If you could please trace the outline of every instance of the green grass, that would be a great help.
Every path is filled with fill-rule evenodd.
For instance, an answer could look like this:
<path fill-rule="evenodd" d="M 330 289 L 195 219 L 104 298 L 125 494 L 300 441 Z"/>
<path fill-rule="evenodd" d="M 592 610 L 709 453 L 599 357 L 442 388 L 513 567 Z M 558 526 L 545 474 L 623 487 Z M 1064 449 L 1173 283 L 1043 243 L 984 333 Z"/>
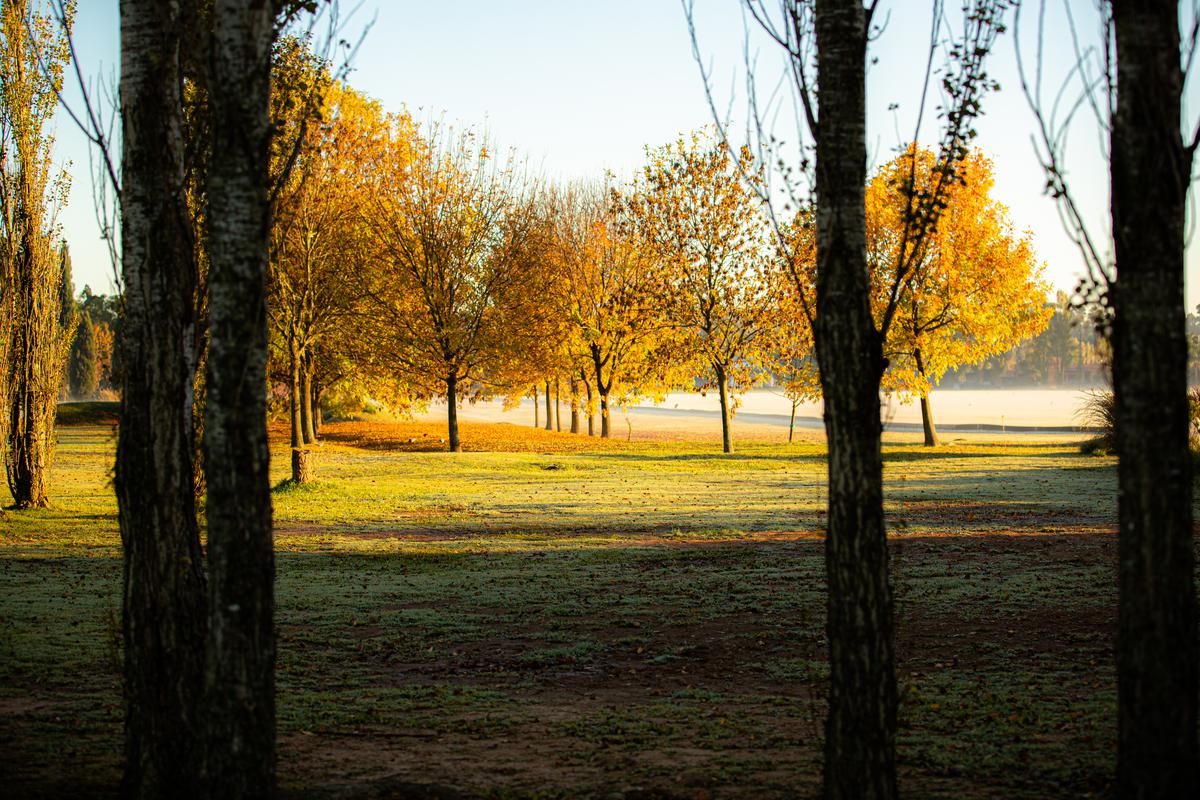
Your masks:
<path fill-rule="evenodd" d="M 326 444 L 317 453 L 318 483 L 297 487 L 286 482 L 286 450 L 273 449 L 279 643 L 278 688 L 281 784 L 292 796 L 393 783 L 447 785 L 478 797 L 578 797 L 641 789 L 660 796 L 785 797 L 814 793 L 819 782 L 825 680 L 823 558 L 824 454 L 821 446 L 748 443 L 732 458 L 705 444 L 631 443 L 609 453 L 398 453 Z M 901 441 L 884 447 L 902 695 L 900 747 L 902 789 L 918 797 L 1035 797 L 1104 795 L 1112 778 L 1115 697 L 1110 652 L 1115 590 L 1112 570 L 1115 474 L 1112 459 L 1081 456 L 1075 443 L 1012 439 L 927 450 Z M 114 435 L 104 426 L 61 428 L 52 509 L 0 516 L 0 734 L 10 744 L 0 763 L 6 785 L 49 796 L 67 786 L 77 793 L 112 794 L 120 770 L 120 551 L 110 479 Z"/>

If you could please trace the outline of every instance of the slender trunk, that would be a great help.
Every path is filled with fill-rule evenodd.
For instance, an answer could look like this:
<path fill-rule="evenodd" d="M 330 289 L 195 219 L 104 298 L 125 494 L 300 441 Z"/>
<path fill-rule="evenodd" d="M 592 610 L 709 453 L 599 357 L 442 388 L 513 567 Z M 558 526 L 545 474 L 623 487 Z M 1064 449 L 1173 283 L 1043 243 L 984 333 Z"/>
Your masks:
<path fill-rule="evenodd" d="M 123 556 L 124 747 L 123 798 L 195 797 L 200 780 L 199 700 L 203 682 L 205 626 L 205 587 L 193 489 L 192 379 L 195 367 L 193 298 L 195 278 L 189 213 L 184 201 L 179 49 L 181 33 L 178 7 L 150 0 L 124 0 L 120 3 L 122 146 L 121 263 L 124 292 L 121 354 L 123 385 L 114 482 Z"/>
<path fill-rule="evenodd" d="M 897 797 L 895 743 L 897 707 L 892 610 L 882 499 L 881 424 L 878 390 L 883 368 L 881 341 L 871 316 L 865 249 L 865 13 L 861 0 L 817 0 L 815 22 L 817 42 L 820 121 L 816 158 L 817 212 L 817 353 L 825 404 L 825 421 L 828 444 L 828 529 L 825 548 L 828 589 L 827 639 L 829 643 L 830 691 L 825 746 L 824 789 L 827 799 L 868 800 Z"/>
<path fill-rule="evenodd" d="M 924 390 L 920 398 L 920 406 L 924 436 L 924 445 L 930 447 L 937 447 L 940 443 L 932 413 L 930 396 L 932 389 Z M 920 349 L 916 349 L 914 353 L 917 371 L 922 383 L 926 383 L 926 375 L 924 362 Z"/>
<path fill-rule="evenodd" d="M 555 410 L 555 428 L 557 432 L 561 432 L 561 408 L 560 385 L 559 379 L 556 377 L 554 384 Z"/>
<path fill-rule="evenodd" d="M 580 431 L 579 404 L 578 382 L 572 379 L 570 394 L 570 432 L 577 435 Z"/>
<path fill-rule="evenodd" d="M 214 0 L 210 62 L 210 98 L 214 157 L 209 167 L 209 341 L 204 441 L 206 462 L 210 617 L 205 690 L 205 788 L 210 796 L 231 799 L 271 797 L 275 787 L 275 696 L 274 560 L 266 414 L 267 317 L 266 294 L 270 224 L 268 194 L 270 65 L 274 25 L 271 2 L 247 4 L 238 0 Z"/>
<path fill-rule="evenodd" d="M 301 408 L 301 415 L 303 430 L 303 440 L 305 444 L 313 444 L 316 440 L 316 435 L 314 422 L 312 396 L 311 355 L 306 353 L 301 363 L 301 384 L 300 388 Z"/>
<path fill-rule="evenodd" d="M 1112 219 L 1118 277 L 1110 289 L 1115 314 L 1112 333 L 1116 447 L 1118 455 L 1119 601 L 1117 647 L 1118 691 L 1117 795 L 1132 798 L 1176 798 L 1200 796 L 1200 749 L 1197 744 L 1198 658 L 1193 539 L 1191 458 L 1188 451 L 1187 368 L 1184 297 L 1185 209 L 1192 162 L 1180 135 L 1181 74 L 1178 12 L 1175 3 L 1113 2 L 1117 52 L 1117 105 L 1111 128 Z"/>
<path fill-rule="evenodd" d="M 549 431 L 553 431 L 553 416 L 551 390 L 549 380 L 544 383 L 545 397 L 545 430 Z"/>
<path fill-rule="evenodd" d="M 601 438 L 609 439 L 611 434 L 610 423 L 610 412 L 607 392 L 601 391 L 600 396 Z"/>
<path fill-rule="evenodd" d="M 448 410 L 448 439 L 450 452 L 461 452 L 457 411 L 457 373 L 450 373 L 446 379 Z"/>
<path fill-rule="evenodd" d="M 793 397 L 791 400 L 791 410 L 789 426 L 788 442 L 789 444 L 793 442 L 796 413 L 799 401 Z"/>
<path fill-rule="evenodd" d="M 314 434 L 318 436 L 324 423 L 321 405 L 321 398 L 322 390 L 320 384 L 313 380 L 312 389 L 312 415 Z"/>
<path fill-rule="evenodd" d="M 533 389 L 533 399 L 534 421 L 534 428 L 540 428 L 540 421 L 539 416 L 540 410 L 538 392 L 536 384 Z"/>
<path fill-rule="evenodd" d="M 290 404 L 290 435 L 292 478 L 293 483 L 300 484 L 310 481 L 312 477 L 309 459 L 311 455 L 305 445 L 303 434 L 303 400 L 302 361 L 299 353 L 293 342 L 289 348 L 291 359 Z"/>
<path fill-rule="evenodd" d="M 595 436 L 595 428 L 594 397 L 591 383 L 584 377 L 582 380 L 585 388 L 586 396 L 588 432 L 589 437 Z"/>
<path fill-rule="evenodd" d="M 732 448 L 729 407 L 727 392 L 727 377 L 723 365 L 715 365 L 715 372 L 718 384 L 721 416 L 722 432 L 723 452 L 727 454 L 732 453 Z"/>

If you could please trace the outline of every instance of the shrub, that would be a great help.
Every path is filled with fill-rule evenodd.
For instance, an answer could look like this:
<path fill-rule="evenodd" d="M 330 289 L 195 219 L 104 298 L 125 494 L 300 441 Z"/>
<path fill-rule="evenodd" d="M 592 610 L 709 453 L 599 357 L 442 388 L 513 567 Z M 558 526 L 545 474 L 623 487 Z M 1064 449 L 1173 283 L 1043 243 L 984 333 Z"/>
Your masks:
<path fill-rule="evenodd" d="M 1115 448 L 1114 432 L 1115 428 L 1115 403 L 1113 391 L 1094 390 L 1088 393 L 1088 397 L 1077 413 L 1078 417 L 1084 425 L 1097 431 L 1096 436 L 1082 443 L 1081 450 L 1084 454 L 1106 455 L 1111 454 Z"/>

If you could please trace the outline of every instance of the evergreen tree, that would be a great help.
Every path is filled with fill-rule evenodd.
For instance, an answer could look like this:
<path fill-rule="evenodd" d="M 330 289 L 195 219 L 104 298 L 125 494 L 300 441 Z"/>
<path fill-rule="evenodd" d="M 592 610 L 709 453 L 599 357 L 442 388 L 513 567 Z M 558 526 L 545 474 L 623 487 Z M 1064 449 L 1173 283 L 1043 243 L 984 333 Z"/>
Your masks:
<path fill-rule="evenodd" d="M 68 369 L 69 389 L 71 396 L 78 399 L 94 397 L 98 389 L 99 376 L 97 339 L 91 318 L 87 311 L 83 311 L 80 315 L 71 351 Z"/>

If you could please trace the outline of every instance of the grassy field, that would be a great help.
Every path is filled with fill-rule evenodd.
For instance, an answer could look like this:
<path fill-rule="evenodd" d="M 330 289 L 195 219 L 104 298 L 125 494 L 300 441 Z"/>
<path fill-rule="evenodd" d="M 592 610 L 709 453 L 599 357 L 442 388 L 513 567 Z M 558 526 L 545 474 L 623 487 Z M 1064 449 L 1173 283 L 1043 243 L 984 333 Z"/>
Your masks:
<path fill-rule="evenodd" d="M 289 797 L 674 798 L 778 798 L 811 795 L 819 785 L 825 664 L 821 529 L 825 497 L 823 445 L 747 442 L 730 458 L 715 443 L 611 442 L 501 425 L 464 427 L 467 449 L 511 452 L 438 453 L 434 426 L 331 425 L 316 457 L 319 482 L 301 488 L 285 484 L 286 449 L 274 449 L 278 568 L 280 783 Z M 1111 653 L 1114 622 L 1115 472 L 1112 460 L 1079 455 L 1074 444 L 1014 438 L 927 450 L 908 442 L 885 446 L 902 699 L 899 751 L 902 787 L 907 797 L 1075 797 L 1107 795 L 1115 758 L 1115 692 Z M 114 436 L 102 420 L 85 416 L 61 430 L 52 510 L 0 516 L 0 777 L 6 796 L 112 796 L 120 761 L 119 543 L 110 483 Z"/>

